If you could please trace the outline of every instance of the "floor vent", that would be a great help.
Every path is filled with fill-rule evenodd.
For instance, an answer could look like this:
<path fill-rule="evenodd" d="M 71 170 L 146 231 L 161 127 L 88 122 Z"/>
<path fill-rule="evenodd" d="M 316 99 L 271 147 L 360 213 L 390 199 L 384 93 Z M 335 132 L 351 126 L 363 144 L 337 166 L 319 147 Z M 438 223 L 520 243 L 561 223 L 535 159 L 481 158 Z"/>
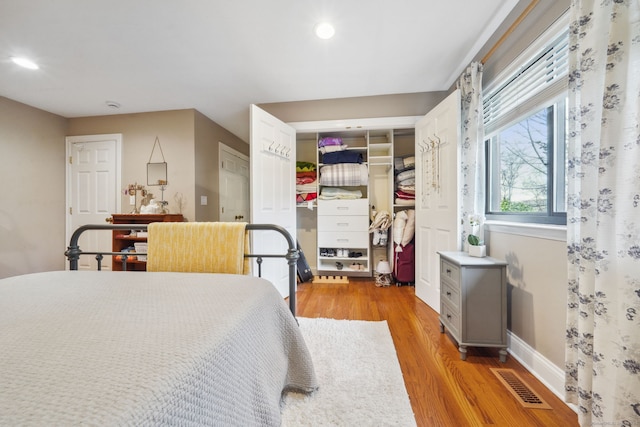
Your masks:
<path fill-rule="evenodd" d="M 542 398 L 538 396 L 524 380 L 512 369 L 502 369 L 492 368 L 491 370 L 507 389 L 518 401 L 523 407 L 531 409 L 552 409 Z"/>

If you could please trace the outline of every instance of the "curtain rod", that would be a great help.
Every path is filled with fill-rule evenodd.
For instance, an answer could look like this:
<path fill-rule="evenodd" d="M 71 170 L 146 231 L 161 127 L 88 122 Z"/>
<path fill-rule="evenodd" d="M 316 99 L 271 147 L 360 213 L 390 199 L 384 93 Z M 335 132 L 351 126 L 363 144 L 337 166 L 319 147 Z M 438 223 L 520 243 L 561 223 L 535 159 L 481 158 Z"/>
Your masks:
<path fill-rule="evenodd" d="M 484 65 L 500 46 L 507 38 L 526 17 L 531 11 L 539 2 L 539 0 L 532 0 L 525 10 L 524 10 L 507 30 L 502 36 L 482 59 L 481 62 Z"/>

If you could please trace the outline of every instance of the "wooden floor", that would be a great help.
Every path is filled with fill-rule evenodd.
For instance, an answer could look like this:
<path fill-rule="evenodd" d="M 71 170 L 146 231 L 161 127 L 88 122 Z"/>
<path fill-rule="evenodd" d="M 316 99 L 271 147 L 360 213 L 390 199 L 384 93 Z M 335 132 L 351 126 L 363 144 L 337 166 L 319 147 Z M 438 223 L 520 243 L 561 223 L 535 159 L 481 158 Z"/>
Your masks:
<path fill-rule="evenodd" d="M 322 317 L 339 319 L 387 321 L 393 338 L 407 389 L 418 426 L 563 426 L 578 426 L 577 415 L 510 356 L 505 364 L 499 362 L 497 349 L 487 348 L 469 348 L 467 360 L 461 362 L 455 341 L 447 334 L 440 332 L 438 316 L 433 310 L 415 296 L 414 288 L 409 286 L 380 288 L 375 286 L 372 280 L 351 278 L 349 284 L 299 284 L 297 295 L 297 314 L 302 317 Z M 554 409 L 550 410 L 523 408 L 490 370 L 490 368 L 513 368 L 529 386 Z"/>

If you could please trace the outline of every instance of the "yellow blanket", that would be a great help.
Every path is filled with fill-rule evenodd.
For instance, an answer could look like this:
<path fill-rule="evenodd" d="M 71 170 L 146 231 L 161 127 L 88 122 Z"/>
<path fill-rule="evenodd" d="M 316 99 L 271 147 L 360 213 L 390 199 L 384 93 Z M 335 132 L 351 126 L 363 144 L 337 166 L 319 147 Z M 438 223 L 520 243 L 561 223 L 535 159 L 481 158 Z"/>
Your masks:
<path fill-rule="evenodd" d="M 159 222 L 149 224 L 148 229 L 147 271 L 197 272 L 243 274 L 249 274 L 249 260 L 243 256 L 249 249 L 249 238 L 248 233 L 245 229 L 246 223 L 232 222 Z"/>

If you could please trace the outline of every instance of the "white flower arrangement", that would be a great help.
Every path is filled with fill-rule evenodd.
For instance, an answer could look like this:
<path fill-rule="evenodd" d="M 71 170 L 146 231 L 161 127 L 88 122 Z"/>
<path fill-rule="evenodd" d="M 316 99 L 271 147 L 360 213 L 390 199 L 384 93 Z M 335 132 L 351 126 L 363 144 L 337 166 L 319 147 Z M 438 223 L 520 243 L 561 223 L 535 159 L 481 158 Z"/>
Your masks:
<path fill-rule="evenodd" d="M 484 244 L 484 241 L 475 233 L 482 234 L 478 232 L 484 222 L 484 217 L 479 214 L 470 214 L 469 217 L 469 223 L 472 228 L 472 234 L 469 234 L 468 239 L 469 244 L 473 246 L 479 246 Z"/>

